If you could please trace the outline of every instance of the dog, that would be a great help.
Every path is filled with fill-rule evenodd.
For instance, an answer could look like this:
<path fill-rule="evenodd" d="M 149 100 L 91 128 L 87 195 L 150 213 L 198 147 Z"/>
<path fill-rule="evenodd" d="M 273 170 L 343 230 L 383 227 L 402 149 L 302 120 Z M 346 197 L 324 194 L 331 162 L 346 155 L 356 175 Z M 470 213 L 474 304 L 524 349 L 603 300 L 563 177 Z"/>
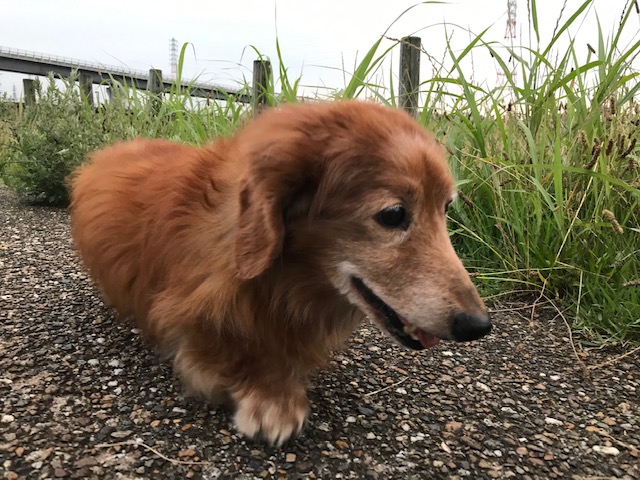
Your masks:
<path fill-rule="evenodd" d="M 457 193 L 441 144 L 408 115 L 399 110 L 369 102 L 345 101 L 288 105 L 267 110 L 230 137 L 199 148 L 156 139 L 138 139 L 110 146 L 92 154 L 71 178 L 71 224 L 75 246 L 101 292 L 123 318 L 131 316 L 146 338 L 167 353 L 188 391 L 214 402 L 230 399 L 235 407 L 234 424 L 241 433 L 280 445 L 301 430 L 309 408 L 305 390 L 311 374 L 327 363 L 331 352 L 341 346 L 364 318 L 369 317 L 389 336 L 408 349 L 421 350 L 435 346 L 440 340 L 471 341 L 486 335 L 492 326 L 485 306 L 451 244 L 446 225 L 446 209 Z"/>

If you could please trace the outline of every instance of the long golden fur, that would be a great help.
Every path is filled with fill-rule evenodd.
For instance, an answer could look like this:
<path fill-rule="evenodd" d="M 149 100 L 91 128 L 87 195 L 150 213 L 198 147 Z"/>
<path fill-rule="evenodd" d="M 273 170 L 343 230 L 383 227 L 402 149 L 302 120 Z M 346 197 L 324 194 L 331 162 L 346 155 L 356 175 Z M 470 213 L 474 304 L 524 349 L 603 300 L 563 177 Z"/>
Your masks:
<path fill-rule="evenodd" d="M 486 334 L 491 327 L 485 307 L 451 245 L 446 228 L 446 206 L 456 192 L 440 145 L 405 113 L 371 103 L 346 101 L 288 106 L 267 111 L 230 138 L 199 148 L 157 140 L 140 139 L 111 146 L 95 153 L 72 177 L 72 231 L 77 248 L 106 300 L 123 316 L 133 316 L 146 337 L 172 356 L 175 368 L 189 390 L 213 401 L 229 397 L 235 405 L 235 425 L 247 436 L 260 434 L 276 445 L 300 430 L 309 409 L 304 387 L 309 377 L 348 336 L 367 314 L 403 345 L 417 349 L 431 347 L 440 339 L 471 340 Z"/>

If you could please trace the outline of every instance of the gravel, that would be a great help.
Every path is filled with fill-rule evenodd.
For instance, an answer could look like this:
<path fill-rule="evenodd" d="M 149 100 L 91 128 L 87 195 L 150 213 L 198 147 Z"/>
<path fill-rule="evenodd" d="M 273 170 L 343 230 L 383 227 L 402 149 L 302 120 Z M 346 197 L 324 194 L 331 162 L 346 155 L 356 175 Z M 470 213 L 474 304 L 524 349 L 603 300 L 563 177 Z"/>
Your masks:
<path fill-rule="evenodd" d="M 530 322 L 531 307 L 525 304 L 494 306 L 495 331 L 481 341 L 470 344 L 444 344 L 417 355 L 396 346 L 368 323 L 354 334 L 347 349 L 336 354 L 329 370 L 319 373 L 309 393 L 312 410 L 303 434 L 278 449 L 237 436 L 230 422 L 230 412 L 185 397 L 168 364 L 142 343 L 135 328 L 117 321 L 112 311 L 104 307 L 71 249 L 67 210 L 20 205 L 8 191 L 0 188 L 0 471 L 4 479 L 73 478 L 197 478 L 214 479 L 309 478 L 342 479 L 505 478 L 640 478 L 640 361 L 637 354 L 617 358 L 624 351 L 601 349 L 573 351 L 563 322 L 554 318 L 551 312 L 538 309 Z M 609 365 L 587 369 L 613 359 Z"/>

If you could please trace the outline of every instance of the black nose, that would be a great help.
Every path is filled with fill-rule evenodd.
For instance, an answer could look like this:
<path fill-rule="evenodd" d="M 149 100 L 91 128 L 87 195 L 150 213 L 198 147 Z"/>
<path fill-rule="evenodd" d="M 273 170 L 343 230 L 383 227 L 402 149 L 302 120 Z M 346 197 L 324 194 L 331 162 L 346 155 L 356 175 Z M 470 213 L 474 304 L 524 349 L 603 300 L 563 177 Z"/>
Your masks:
<path fill-rule="evenodd" d="M 455 341 L 469 341 L 478 339 L 489 333 L 492 327 L 491 321 L 487 313 L 479 316 L 465 313 L 458 313 L 454 315 L 452 331 Z"/>

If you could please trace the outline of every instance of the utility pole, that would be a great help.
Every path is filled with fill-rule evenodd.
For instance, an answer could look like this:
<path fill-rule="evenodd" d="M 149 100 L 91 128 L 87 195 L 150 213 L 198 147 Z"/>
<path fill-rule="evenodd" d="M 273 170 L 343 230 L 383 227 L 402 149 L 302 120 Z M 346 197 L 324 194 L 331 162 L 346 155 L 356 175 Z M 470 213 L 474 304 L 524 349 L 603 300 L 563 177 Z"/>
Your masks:
<path fill-rule="evenodd" d="M 517 33 L 517 0 L 507 0 L 507 21 L 505 35 L 505 39 L 510 39 L 513 47 L 513 41 L 516 37 Z"/>
<path fill-rule="evenodd" d="M 514 50 L 514 41 L 517 37 L 517 0 L 507 0 L 507 18 L 504 38 L 509 41 L 509 46 L 512 53 Z M 510 67 L 510 73 L 513 83 L 515 83 L 517 75 L 517 69 L 515 63 L 515 59 L 511 53 L 507 62 Z M 507 75 L 499 65 L 497 68 L 497 73 L 499 86 L 507 87 Z M 511 93 L 511 87 L 507 90 Z M 509 100 L 509 106 L 511 106 L 511 100 Z"/>
<path fill-rule="evenodd" d="M 173 78 L 177 77 L 178 53 L 178 43 L 174 36 L 170 41 L 170 59 L 171 75 Z"/>

